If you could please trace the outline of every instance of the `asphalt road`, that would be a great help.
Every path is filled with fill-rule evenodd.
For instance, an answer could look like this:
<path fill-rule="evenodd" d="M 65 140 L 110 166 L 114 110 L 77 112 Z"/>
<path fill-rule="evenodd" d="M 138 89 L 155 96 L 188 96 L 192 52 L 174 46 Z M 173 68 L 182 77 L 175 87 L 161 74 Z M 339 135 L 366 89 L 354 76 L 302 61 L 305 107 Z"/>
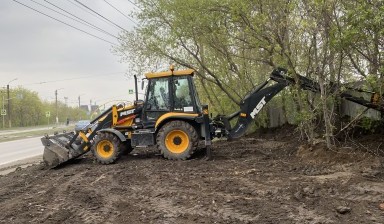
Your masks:
<path fill-rule="evenodd" d="M 44 147 L 41 142 L 40 139 L 42 137 L 37 137 L 35 138 L 30 138 L 12 141 L 4 142 L 0 143 L 0 165 L 2 165 L 29 158 L 31 157 L 35 157 L 43 154 Z"/>

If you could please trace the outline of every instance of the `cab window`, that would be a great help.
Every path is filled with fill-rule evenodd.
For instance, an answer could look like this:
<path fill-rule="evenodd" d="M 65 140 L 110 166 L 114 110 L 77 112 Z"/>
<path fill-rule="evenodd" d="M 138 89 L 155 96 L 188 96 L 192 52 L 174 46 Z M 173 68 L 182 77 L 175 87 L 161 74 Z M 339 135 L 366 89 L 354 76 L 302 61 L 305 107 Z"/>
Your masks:
<path fill-rule="evenodd" d="M 150 80 L 148 88 L 149 90 L 147 98 L 147 104 L 146 109 L 147 113 L 147 117 L 149 120 L 154 119 L 156 119 L 161 115 L 168 111 L 169 111 L 170 106 L 169 95 L 169 90 L 168 79 L 166 78 L 162 78 L 160 79 L 154 79 Z"/>
<path fill-rule="evenodd" d="M 174 83 L 173 89 L 174 89 L 173 93 L 174 101 L 174 111 L 192 112 L 194 111 L 192 98 L 191 97 L 189 83 L 187 77 L 176 77 L 178 78 L 174 78 L 173 84 Z"/>

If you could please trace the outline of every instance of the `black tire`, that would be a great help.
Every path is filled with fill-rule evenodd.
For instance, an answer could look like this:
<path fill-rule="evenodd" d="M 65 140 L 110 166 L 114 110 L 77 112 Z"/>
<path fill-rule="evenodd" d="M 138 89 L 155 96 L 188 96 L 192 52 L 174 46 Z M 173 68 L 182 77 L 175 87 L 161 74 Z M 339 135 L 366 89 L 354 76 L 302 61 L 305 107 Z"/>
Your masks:
<path fill-rule="evenodd" d="M 94 143 L 92 147 L 92 151 L 98 162 L 102 164 L 109 164 L 113 163 L 119 158 L 121 153 L 122 143 L 118 137 L 111 133 L 98 133 L 95 137 L 94 139 Z"/>
<path fill-rule="evenodd" d="M 160 152 L 165 158 L 173 160 L 185 160 L 191 157 L 198 145 L 198 135 L 194 127 L 188 123 L 184 121 L 177 120 L 175 121 L 171 121 L 163 126 L 159 131 L 156 139 L 158 148 Z"/>

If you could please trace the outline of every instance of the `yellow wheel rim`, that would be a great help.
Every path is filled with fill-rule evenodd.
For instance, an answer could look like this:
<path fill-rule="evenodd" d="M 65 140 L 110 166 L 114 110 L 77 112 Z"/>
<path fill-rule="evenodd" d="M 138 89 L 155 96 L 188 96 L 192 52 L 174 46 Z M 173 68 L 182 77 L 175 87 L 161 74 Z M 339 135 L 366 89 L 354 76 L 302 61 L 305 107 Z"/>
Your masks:
<path fill-rule="evenodd" d="M 168 150 L 173 153 L 182 153 L 188 149 L 189 143 L 190 141 L 188 135 L 184 131 L 180 130 L 171 130 L 167 135 L 165 140 L 165 144 Z"/>
<path fill-rule="evenodd" d="M 101 140 L 97 145 L 97 152 L 100 157 L 104 158 L 108 158 L 112 156 L 114 152 L 114 148 L 113 144 L 109 141 L 107 140 Z"/>

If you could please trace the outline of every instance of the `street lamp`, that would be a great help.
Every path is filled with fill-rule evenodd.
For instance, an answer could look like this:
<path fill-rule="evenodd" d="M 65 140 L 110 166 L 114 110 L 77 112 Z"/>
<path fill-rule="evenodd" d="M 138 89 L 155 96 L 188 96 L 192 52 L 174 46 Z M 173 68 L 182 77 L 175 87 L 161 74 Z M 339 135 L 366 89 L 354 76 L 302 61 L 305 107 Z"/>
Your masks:
<path fill-rule="evenodd" d="M 11 121 L 11 109 L 10 92 L 9 87 L 10 83 L 18 79 L 16 78 L 8 82 L 7 86 L 7 90 L 8 106 L 8 114 L 9 128 L 13 127 L 12 126 Z"/>
<path fill-rule="evenodd" d="M 58 90 L 61 90 L 65 88 L 59 88 L 61 89 L 56 89 L 55 91 L 55 95 L 56 109 L 56 124 L 58 124 L 58 99 L 57 101 Z"/>

